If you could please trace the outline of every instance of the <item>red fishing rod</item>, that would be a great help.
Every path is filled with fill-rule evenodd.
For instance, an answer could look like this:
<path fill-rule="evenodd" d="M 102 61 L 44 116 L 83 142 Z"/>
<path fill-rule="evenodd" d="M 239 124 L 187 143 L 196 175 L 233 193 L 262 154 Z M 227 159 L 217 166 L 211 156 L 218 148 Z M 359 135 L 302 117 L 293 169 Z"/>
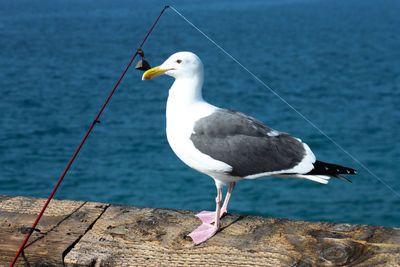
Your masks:
<path fill-rule="evenodd" d="M 144 59 L 143 53 L 141 48 L 154 28 L 160 18 L 164 12 L 169 6 L 165 6 L 150 29 L 141 43 L 117 82 L 103 105 L 95 118 L 92 123 L 83 139 L 73 155 L 66 168 L 57 183 L 36 219 L 25 238 L 13 260 L 9 267 L 15 266 L 14 265 L 29 239 L 31 235 L 35 230 L 36 226 L 54 195 L 59 186 L 79 152 L 84 143 L 94 127 L 99 121 L 100 116 L 111 98 L 122 79 L 131 65 L 133 61 L 138 54 Z"/>

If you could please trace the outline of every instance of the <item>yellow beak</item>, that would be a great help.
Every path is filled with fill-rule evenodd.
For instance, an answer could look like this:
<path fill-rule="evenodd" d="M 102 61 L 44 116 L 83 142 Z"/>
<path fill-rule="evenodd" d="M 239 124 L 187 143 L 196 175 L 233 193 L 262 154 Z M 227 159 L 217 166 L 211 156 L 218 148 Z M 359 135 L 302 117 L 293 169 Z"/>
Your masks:
<path fill-rule="evenodd" d="M 148 80 L 160 75 L 164 74 L 169 69 L 161 69 L 160 66 L 159 66 L 152 68 L 148 70 L 143 74 L 142 79 L 143 80 Z"/>

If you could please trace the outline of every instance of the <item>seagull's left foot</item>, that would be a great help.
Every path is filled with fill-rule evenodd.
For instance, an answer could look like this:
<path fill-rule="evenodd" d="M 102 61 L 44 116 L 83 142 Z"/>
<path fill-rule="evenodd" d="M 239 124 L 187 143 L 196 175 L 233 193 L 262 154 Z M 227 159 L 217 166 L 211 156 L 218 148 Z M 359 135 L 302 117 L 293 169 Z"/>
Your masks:
<path fill-rule="evenodd" d="M 221 210 L 222 195 L 222 191 L 220 187 L 218 187 L 216 201 L 216 212 L 207 211 L 203 211 L 196 215 L 197 217 L 201 219 L 203 223 L 196 229 L 191 233 L 189 235 L 192 239 L 195 244 L 197 245 L 207 240 L 216 234 L 220 227 L 221 226 L 220 219 L 223 215 L 227 213 L 227 205 L 235 183 L 233 181 L 230 186 L 223 206 Z M 214 222 L 214 225 L 210 224 Z"/>
<path fill-rule="evenodd" d="M 197 245 L 204 242 L 216 234 L 216 233 L 219 229 L 218 227 L 207 223 L 204 223 L 201 225 L 187 236 L 190 236 L 195 244 L 196 245 Z"/>

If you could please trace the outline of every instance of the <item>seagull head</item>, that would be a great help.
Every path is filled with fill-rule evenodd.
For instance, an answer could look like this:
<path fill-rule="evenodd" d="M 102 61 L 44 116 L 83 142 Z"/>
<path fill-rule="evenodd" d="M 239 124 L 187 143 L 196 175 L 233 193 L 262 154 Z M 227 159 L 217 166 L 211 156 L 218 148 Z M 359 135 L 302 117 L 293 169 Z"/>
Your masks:
<path fill-rule="evenodd" d="M 148 70 L 142 75 L 142 80 L 148 80 L 160 75 L 165 74 L 174 77 L 175 79 L 184 78 L 193 78 L 199 75 L 203 75 L 203 65 L 201 61 L 198 56 L 191 52 L 179 52 L 172 55 L 163 63 L 159 66 Z"/>

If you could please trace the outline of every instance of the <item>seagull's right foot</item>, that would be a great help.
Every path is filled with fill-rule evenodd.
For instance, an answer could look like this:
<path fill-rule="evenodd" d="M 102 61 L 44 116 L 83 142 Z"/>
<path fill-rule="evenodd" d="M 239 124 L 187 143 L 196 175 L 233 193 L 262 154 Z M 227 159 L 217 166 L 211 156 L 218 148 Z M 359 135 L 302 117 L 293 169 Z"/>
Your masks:
<path fill-rule="evenodd" d="M 215 211 L 202 211 L 194 216 L 198 217 L 198 218 L 204 223 L 210 224 L 215 222 Z M 220 218 L 221 218 L 228 212 L 224 211 L 226 212 L 221 212 Z"/>

